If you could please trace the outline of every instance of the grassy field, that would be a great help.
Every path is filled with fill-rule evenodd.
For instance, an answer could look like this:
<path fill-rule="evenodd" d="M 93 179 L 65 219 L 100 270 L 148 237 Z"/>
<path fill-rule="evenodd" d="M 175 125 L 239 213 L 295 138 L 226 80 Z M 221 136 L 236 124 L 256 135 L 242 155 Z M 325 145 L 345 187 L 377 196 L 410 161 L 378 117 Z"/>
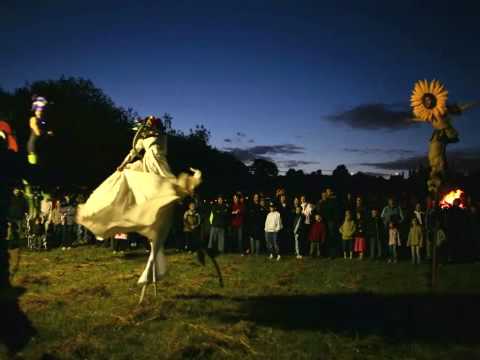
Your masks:
<path fill-rule="evenodd" d="M 408 263 L 388 264 L 383 262 L 305 259 L 300 261 L 288 256 L 278 262 L 259 257 L 222 256 L 218 258 L 225 279 L 225 288 L 220 288 L 212 265 L 200 266 L 192 254 L 169 254 L 169 273 L 160 283 L 158 297 L 153 297 L 153 288 L 149 288 L 144 304 L 137 306 L 140 290 L 136 283 L 146 261 L 146 254 L 140 252 L 114 256 L 108 249 L 85 246 L 66 251 L 33 252 L 25 251 L 21 253 L 19 269 L 13 280 L 14 286 L 26 288 L 19 300 L 19 305 L 36 330 L 36 334 L 21 351 L 21 358 L 32 359 L 337 359 L 480 359 L 480 268 L 480 264 L 450 265 L 441 268 L 439 285 L 434 295 L 429 288 L 429 270 L 427 265 L 413 266 Z M 6 349 L 0 346 L 0 358 L 7 358 Z M 15 252 L 11 260 L 16 263 Z"/>

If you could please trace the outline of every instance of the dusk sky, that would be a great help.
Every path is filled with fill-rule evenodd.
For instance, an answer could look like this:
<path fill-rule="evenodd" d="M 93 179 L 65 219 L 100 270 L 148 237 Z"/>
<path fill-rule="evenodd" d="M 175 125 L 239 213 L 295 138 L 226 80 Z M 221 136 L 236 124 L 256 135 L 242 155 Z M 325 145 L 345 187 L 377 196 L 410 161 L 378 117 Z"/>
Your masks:
<path fill-rule="evenodd" d="M 407 123 L 410 95 L 414 82 L 419 79 L 439 79 L 447 86 L 451 101 L 480 101 L 480 6 L 477 1 L 280 1 L 120 1 L 7 1 L 0 3 L 0 87 L 9 91 L 35 80 L 58 79 L 61 75 L 88 78 L 109 95 L 117 105 L 133 108 L 142 115 L 170 113 L 174 118 L 174 127 L 185 130 L 203 123 L 212 133 L 212 144 L 217 148 L 233 152 L 245 162 L 257 157 L 272 158 L 283 171 L 290 167 L 311 171 L 321 169 L 327 172 L 344 163 L 351 171 L 391 173 L 416 164 L 426 154 L 431 125 Z M 476 108 L 457 119 L 454 126 L 460 131 L 461 143 L 448 147 L 453 162 L 459 166 L 473 167 L 480 161 L 480 108 Z"/>

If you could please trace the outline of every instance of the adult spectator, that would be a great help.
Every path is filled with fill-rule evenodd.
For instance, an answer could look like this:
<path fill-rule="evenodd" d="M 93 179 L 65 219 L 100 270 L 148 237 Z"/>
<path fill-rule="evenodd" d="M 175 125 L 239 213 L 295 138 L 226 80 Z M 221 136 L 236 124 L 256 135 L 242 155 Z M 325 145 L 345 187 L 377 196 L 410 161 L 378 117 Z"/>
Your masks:
<path fill-rule="evenodd" d="M 282 227 L 282 223 L 281 219 L 280 214 L 276 209 L 275 204 L 271 203 L 269 207 L 269 212 L 266 217 L 264 231 L 265 229 L 265 237 L 268 250 L 270 254 L 268 259 L 273 259 L 275 256 L 277 261 L 281 260 L 280 249 L 278 243 L 278 234 Z"/>
<path fill-rule="evenodd" d="M 385 248 L 385 241 L 384 243 L 385 235 L 385 230 L 384 225 L 379 215 L 378 209 L 371 209 L 371 215 L 367 218 L 366 225 L 366 238 L 369 243 L 370 257 L 371 260 L 377 259 L 381 259 L 383 252 Z"/>
<path fill-rule="evenodd" d="M 286 195 L 282 194 L 279 199 L 278 210 L 280 214 L 283 226 L 278 235 L 279 239 L 280 246 L 282 247 L 281 252 L 284 253 L 289 253 L 293 247 L 291 233 L 291 228 L 292 216 L 290 207 L 288 204 Z"/>
<path fill-rule="evenodd" d="M 184 224 L 185 244 L 185 251 L 193 251 L 197 249 L 199 245 L 199 234 L 201 219 L 199 212 L 197 211 L 195 202 L 191 201 L 188 206 L 188 210 L 184 213 L 183 220 Z"/>
<path fill-rule="evenodd" d="M 431 200 L 427 205 L 427 209 L 425 215 L 425 220 L 426 242 L 425 246 L 426 248 L 426 259 L 431 261 L 432 255 L 433 247 L 438 229 L 441 223 L 441 210 L 436 200 Z"/>
<path fill-rule="evenodd" d="M 51 216 L 51 223 L 53 227 L 53 246 L 58 246 L 61 244 L 62 238 L 63 229 L 62 218 L 62 213 L 61 204 L 59 200 L 55 200 L 54 202 L 53 200 L 53 206 Z"/>
<path fill-rule="evenodd" d="M 389 223 L 393 222 L 397 225 L 401 224 L 403 222 L 404 218 L 403 212 L 400 206 L 396 205 L 393 198 L 389 198 L 387 206 L 384 207 L 381 214 L 381 217 L 383 221 L 385 226 L 387 227 Z"/>
<path fill-rule="evenodd" d="M 321 213 L 327 227 L 327 240 L 328 256 L 331 258 L 337 257 L 340 245 L 340 239 L 338 231 L 340 224 L 341 211 L 336 197 L 334 193 L 330 187 L 325 190 L 325 200 L 322 204 Z"/>
<path fill-rule="evenodd" d="M 243 257 L 245 250 L 243 239 L 243 232 L 244 224 L 245 208 L 244 203 L 240 201 L 240 197 L 238 194 L 234 194 L 231 209 L 231 221 L 232 233 L 234 241 L 237 245 L 237 250 Z"/>
<path fill-rule="evenodd" d="M 227 225 L 229 211 L 227 207 L 224 203 L 224 200 L 222 196 L 218 196 L 217 201 L 212 207 L 210 218 L 211 220 L 211 225 L 209 241 L 208 246 L 209 249 L 214 249 L 214 245 L 220 253 L 225 253 L 225 229 Z"/>
<path fill-rule="evenodd" d="M 265 208 L 262 206 L 261 201 L 259 194 L 254 194 L 252 202 L 248 207 L 247 212 L 248 236 L 250 241 L 250 253 L 258 255 L 261 253 L 264 236 L 264 226 L 267 213 Z"/>

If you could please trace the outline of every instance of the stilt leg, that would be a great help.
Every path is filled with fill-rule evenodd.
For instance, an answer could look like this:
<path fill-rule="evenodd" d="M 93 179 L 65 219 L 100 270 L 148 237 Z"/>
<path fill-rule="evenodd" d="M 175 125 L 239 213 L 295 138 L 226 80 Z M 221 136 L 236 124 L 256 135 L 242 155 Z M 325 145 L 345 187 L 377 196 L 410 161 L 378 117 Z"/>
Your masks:
<path fill-rule="evenodd" d="M 154 247 L 153 242 L 151 244 L 151 249 L 153 256 L 153 262 L 152 266 L 153 270 L 153 280 L 154 294 L 155 298 L 157 295 L 157 291 L 156 276 L 156 263 Z"/>
<path fill-rule="evenodd" d="M 143 301 L 147 285 L 148 284 L 144 284 L 142 288 L 141 293 L 140 299 L 138 304 L 140 305 Z"/>
<path fill-rule="evenodd" d="M 154 296 L 157 296 L 157 288 L 156 277 L 156 273 L 155 262 L 153 265 L 153 282 L 154 292 Z"/>

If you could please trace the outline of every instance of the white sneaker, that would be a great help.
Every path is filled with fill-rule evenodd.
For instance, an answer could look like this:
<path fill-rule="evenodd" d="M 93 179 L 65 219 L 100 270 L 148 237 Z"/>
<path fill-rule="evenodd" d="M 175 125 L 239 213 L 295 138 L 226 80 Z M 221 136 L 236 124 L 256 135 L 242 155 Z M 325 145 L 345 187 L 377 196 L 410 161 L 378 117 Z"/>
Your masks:
<path fill-rule="evenodd" d="M 297 259 L 301 259 L 304 258 L 300 255 L 297 255 L 296 258 Z"/>
<path fill-rule="evenodd" d="M 277 255 L 276 260 L 279 261 L 280 261 L 281 257 L 280 255 Z"/>
<path fill-rule="evenodd" d="M 269 257 L 269 259 L 273 259 L 273 254 L 270 254 Z"/>

